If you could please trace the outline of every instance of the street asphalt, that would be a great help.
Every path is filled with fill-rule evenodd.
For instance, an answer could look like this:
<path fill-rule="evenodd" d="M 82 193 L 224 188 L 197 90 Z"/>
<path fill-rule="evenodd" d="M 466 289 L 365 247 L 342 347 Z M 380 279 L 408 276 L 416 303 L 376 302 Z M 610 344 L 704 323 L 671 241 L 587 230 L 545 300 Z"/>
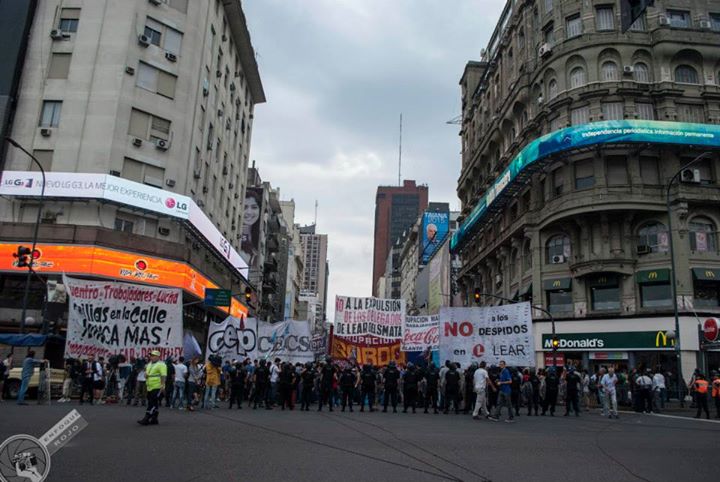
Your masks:
<path fill-rule="evenodd" d="M 136 422 L 143 414 L 142 408 L 110 405 L 98 406 L 63 404 L 18 406 L 8 401 L 0 404 L 0 441 L 19 432 L 39 437 L 72 409 L 77 409 L 90 424 L 67 445 L 53 455 L 48 481 L 211 481 L 230 480 L 253 481 L 563 481 L 665 481 L 710 480 L 716 478 L 720 423 L 679 417 L 622 413 L 620 420 L 608 420 L 595 413 L 584 413 L 579 417 L 518 417 L 514 423 L 475 421 L 467 415 L 367 413 L 312 412 L 223 408 L 192 412 L 162 409 L 159 426 L 140 426 Z"/>

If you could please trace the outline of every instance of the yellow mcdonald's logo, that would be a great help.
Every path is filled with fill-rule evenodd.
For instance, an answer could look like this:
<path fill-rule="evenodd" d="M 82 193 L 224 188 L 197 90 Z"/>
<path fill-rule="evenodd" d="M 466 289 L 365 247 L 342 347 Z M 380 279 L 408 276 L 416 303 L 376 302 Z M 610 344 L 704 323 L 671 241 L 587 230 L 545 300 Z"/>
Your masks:
<path fill-rule="evenodd" d="M 658 273 L 654 271 L 653 271 L 648 274 L 648 279 L 652 280 L 653 279 L 657 279 L 658 275 Z"/>
<path fill-rule="evenodd" d="M 714 271 L 710 270 L 706 270 L 705 273 L 706 278 L 715 278 L 715 274 Z"/>
<path fill-rule="evenodd" d="M 560 287 L 561 285 L 561 281 L 559 280 L 554 280 L 553 283 L 553 287 Z"/>
<path fill-rule="evenodd" d="M 668 342 L 667 335 L 665 331 L 659 330 L 656 335 L 655 346 L 658 347 L 664 347 L 668 346 Z M 671 346 L 675 346 L 674 340 L 671 340 Z"/>

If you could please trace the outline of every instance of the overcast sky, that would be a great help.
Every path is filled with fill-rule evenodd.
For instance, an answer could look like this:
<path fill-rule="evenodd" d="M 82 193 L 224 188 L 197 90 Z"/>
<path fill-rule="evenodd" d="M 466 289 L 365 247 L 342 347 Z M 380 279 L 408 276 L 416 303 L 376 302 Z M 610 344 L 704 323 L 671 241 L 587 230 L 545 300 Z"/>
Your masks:
<path fill-rule="evenodd" d="M 452 210 L 460 207 L 455 191 L 460 171 L 460 144 L 457 126 L 445 123 L 460 114 L 459 80 L 467 60 L 479 60 L 479 51 L 486 46 L 505 1 L 492 0 L 244 0 L 244 6 L 268 103 L 256 106 L 250 159 L 256 160 L 262 179 L 281 189 L 281 198 L 296 200 L 296 223 L 312 224 L 315 199 L 318 203 L 318 231 L 329 235 L 330 283 L 328 297 L 328 318 L 332 321 L 335 295 L 371 296 L 375 192 L 378 185 L 397 185 L 399 115 L 403 113 L 402 177 L 429 185 L 430 202 L 449 202 Z"/>

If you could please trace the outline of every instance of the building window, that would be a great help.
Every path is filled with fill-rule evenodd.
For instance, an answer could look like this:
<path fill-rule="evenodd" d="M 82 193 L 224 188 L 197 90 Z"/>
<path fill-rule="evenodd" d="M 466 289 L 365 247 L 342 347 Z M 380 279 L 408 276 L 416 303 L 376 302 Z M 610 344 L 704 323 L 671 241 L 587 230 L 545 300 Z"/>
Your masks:
<path fill-rule="evenodd" d="M 548 99 L 554 99 L 558 94 L 558 84 L 556 80 L 557 79 L 551 79 L 548 84 Z"/>
<path fill-rule="evenodd" d="M 623 120 L 623 112 L 624 106 L 623 102 L 607 102 L 602 104 L 603 116 L 604 120 Z"/>
<path fill-rule="evenodd" d="M 610 5 L 604 5 L 596 8 L 596 27 L 598 31 L 603 31 L 614 30 L 614 16 L 613 7 Z"/>
<path fill-rule="evenodd" d="M 126 157 L 124 158 L 123 167 L 121 173 L 121 177 L 137 182 L 160 188 L 162 189 L 165 175 L 165 170 L 162 168 L 131 159 Z"/>
<path fill-rule="evenodd" d="M 640 157 L 640 171 L 643 184 L 654 185 L 660 184 L 659 167 L 659 163 L 657 158 L 651 157 Z"/>
<path fill-rule="evenodd" d="M 182 33 L 147 16 L 144 31 L 144 35 L 148 37 L 150 43 L 165 50 L 166 51 L 175 55 L 179 55 L 180 53 L 182 40 Z"/>
<path fill-rule="evenodd" d="M 650 249 L 650 251 L 654 253 L 659 252 L 666 252 L 668 249 L 668 234 L 666 225 L 656 222 L 646 224 L 639 229 L 637 244 L 638 248 Z"/>
<path fill-rule="evenodd" d="M 133 233 L 134 222 L 128 219 L 125 219 L 119 216 L 115 218 L 114 229 L 120 231 L 127 233 Z"/>
<path fill-rule="evenodd" d="M 40 120 L 39 127 L 58 127 L 60 119 L 62 107 L 62 101 L 44 101 L 43 103 L 41 116 Z"/>
<path fill-rule="evenodd" d="M 672 27 L 681 28 L 690 28 L 690 12 L 681 10 L 667 10 L 666 15 L 669 20 Z"/>
<path fill-rule="evenodd" d="M 58 27 L 61 31 L 65 32 L 76 33 L 78 29 L 81 9 L 77 8 L 62 8 L 59 22 Z"/>
<path fill-rule="evenodd" d="M 586 78 L 585 71 L 582 67 L 576 67 L 571 70 L 569 78 L 570 82 L 570 88 L 575 88 L 583 86 L 586 82 Z"/>
<path fill-rule="evenodd" d="M 571 291 L 547 291 L 548 306 L 548 310 L 552 313 L 573 312 L 573 306 L 572 295 Z"/>
<path fill-rule="evenodd" d="M 553 9 L 553 0 L 544 0 L 545 12 L 546 14 L 551 12 Z"/>
<path fill-rule="evenodd" d="M 677 115 L 677 120 L 682 122 L 699 123 L 705 123 L 705 113 L 703 105 L 676 103 Z"/>
<path fill-rule="evenodd" d="M 645 63 L 639 62 L 634 64 L 633 71 L 633 79 L 637 82 L 650 82 L 649 68 Z"/>
<path fill-rule="evenodd" d="M 548 240 L 546 246 L 546 262 L 549 264 L 558 264 L 566 262 L 569 258 L 571 253 L 570 236 L 564 235 L 555 235 Z"/>
<path fill-rule="evenodd" d="M 639 17 L 638 17 L 635 21 L 630 27 L 630 31 L 639 32 L 645 32 L 647 28 L 646 27 L 646 18 L 644 13 Z"/>
<path fill-rule="evenodd" d="M 690 244 L 691 250 L 697 252 L 716 252 L 717 250 L 716 233 L 714 223 L 709 219 L 702 217 L 696 217 L 691 220 L 688 225 Z"/>
<path fill-rule="evenodd" d="M 551 120 L 550 125 L 550 131 L 553 132 L 558 130 L 562 128 L 563 126 L 561 120 L 562 119 L 558 116 Z"/>
<path fill-rule="evenodd" d="M 620 310 L 620 289 L 618 276 L 610 274 L 606 275 L 602 274 L 589 282 L 590 288 L 591 307 L 593 311 L 615 311 Z"/>
<path fill-rule="evenodd" d="M 627 163 L 627 159 L 622 156 L 613 156 L 607 158 L 607 184 L 610 186 L 624 186 L 628 184 Z"/>
<path fill-rule="evenodd" d="M 661 283 L 648 283 L 640 285 L 641 305 L 644 308 L 654 308 L 659 307 L 672 306 L 672 296 L 670 283 L 666 282 Z"/>
<path fill-rule="evenodd" d="M 589 106 L 586 106 L 577 108 L 571 110 L 571 125 L 578 125 L 585 124 L 589 122 Z"/>
<path fill-rule="evenodd" d="M 720 13 L 710 13 L 709 16 L 711 24 L 711 29 L 714 31 L 720 31 Z"/>
<path fill-rule="evenodd" d="M 566 18 L 566 35 L 568 39 L 578 36 L 582 34 L 582 20 L 579 14 Z"/>
<path fill-rule="evenodd" d="M 550 22 L 543 30 L 543 38 L 544 42 L 552 46 L 554 44 L 555 40 L 554 30 L 554 26 L 552 22 Z"/>
<path fill-rule="evenodd" d="M 553 195 L 557 197 L 563 194 L 564 188 L 564 173 L 562 168 L 554 170 L 552 174 L 553 182 Z"/>
<path fill-rule="evenodd" d="M 720 283 L 716 282 L 701 282 L 696 280 L 694 284 L 694 297 L 693 304 L 694 308 L 715 308 L 720 307 Z"/>
<path fill-rule="evenodd" d="M 675 82 L 682 83 L 699 84 L 699 79 L 698 74 L 695 68 L 691 66 L 687 65 L 681 65 L 675 68 Z"/>
<path fill-rule="evenodd" d="M 128 134 L 141 139 L 153 141 L 158 139 L 169 140 L 170 134 L 171 121 L 153 115 L 133 108 L 131 112 Z"/>
<path fill-rule="evenodd" d="M 619 80 L 618 67 L 616 63 L 611 61 L 605 61 L 601 66 L 601 81 L 615 81 Z"/>
<path fill-rule="evenodd" d="M 636 102 L 636 112 L 639 119 L 651 120 L 655 120 L 655 116 L 654 105 L 649 102 Z"/>
<path fill-rule="evenodd" d="M 174 99 L 177 77 L 171 74 L 140 61 L 137 76 L 136 86 L 145 89 L 171 99 Z"/>
<path fill-rule="evenodd" d="M 33 155 L 38 161 L 42 167 L 45 172 L 50 171 L 52 167 L 53 154 L 54 150 L 33 150 Z M 40 171 L 35 162 L 30 161 L 30 166 L 28 170 L 33 171 Z"/>
<path fill-rule="evenodd" d="M 186 13 L 187 11 L 188 0 L 162 0 L 163 2 L 172 8 L 177 10 L 183 13 Z"/>
<path fill-rule="evenodd" d="M 51 54 L 50 64 L 47 77 L 57 79 L 67 79 L 68 77 L 72 53 L 60 53 L 56 52 Z"/>
<path fill-rule="evenodd" d="M 593 187 L 595 183 L 593 163 L 592 159 L 581 161 L 574 163 L 575 173 L 575 188 L 578 190 L 585 189 Z"/>

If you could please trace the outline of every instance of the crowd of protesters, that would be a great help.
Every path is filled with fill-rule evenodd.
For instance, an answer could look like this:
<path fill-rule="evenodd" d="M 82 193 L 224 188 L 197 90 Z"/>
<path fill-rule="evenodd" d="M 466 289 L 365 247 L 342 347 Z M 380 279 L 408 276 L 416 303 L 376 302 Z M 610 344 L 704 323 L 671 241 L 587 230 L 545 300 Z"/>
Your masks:
<path fill-rule="evenodd" d="M 505 412 L 505 421 L 511 421 L 523 412 L 529 415 L 541 416 L 558 414 L 579 416 L 581 412 L 598 408 L 605 417 L 618 418 L 618 405 L 632 407 L 636 412 L 660 413 L 669 399 L 670 375 L 660 367 L 616 372 L 612 366 L 592 373 L 572 365 L 539 369 L 508 367 L 504 362 L 488 367 L 484 362 L 466 367 L 447 361 L 439 368 L 432 363 L 397 365 L 392 362 L 385 368 L 336 362 L 329 358 L 319 363 L 293 364 L 279 360 L 222 360 L 212 356 L 204 363 L 198 356 L 186 361 L 183 357 L 165 360 L 167 374 L 160 401 L 167 408 L 182 410 L 213 409 L 225 404 L 230 408 L 294 409 L 298 402 L 304 411 L 316 404 L 318 410 L 354 410 L 353 406 L 374 411 L 376 406 L 385 411 L 415 412 L 420 409 L 427 413 L 472 413 L 474 418 L 496 420 Z M 123 356 L 95 357 L 91 355 L 85 360 L 66 360 L 61 403 L 68 402 L 79 391 L 79 403 L 146 405 L 146 367 L 149 359 L 126 360 Z M 713 372 L 708 380 L 697 369 L 688 385 L 698 416 L 710 417 L 709 402 L 713 400 L 716 416 L 720 419 L 720 374 Z M 9 356 L 2 363 L 0 384 L 13 364 Z M 24 362 L 30 373 L 38 361 L 29 356 Z"/>

